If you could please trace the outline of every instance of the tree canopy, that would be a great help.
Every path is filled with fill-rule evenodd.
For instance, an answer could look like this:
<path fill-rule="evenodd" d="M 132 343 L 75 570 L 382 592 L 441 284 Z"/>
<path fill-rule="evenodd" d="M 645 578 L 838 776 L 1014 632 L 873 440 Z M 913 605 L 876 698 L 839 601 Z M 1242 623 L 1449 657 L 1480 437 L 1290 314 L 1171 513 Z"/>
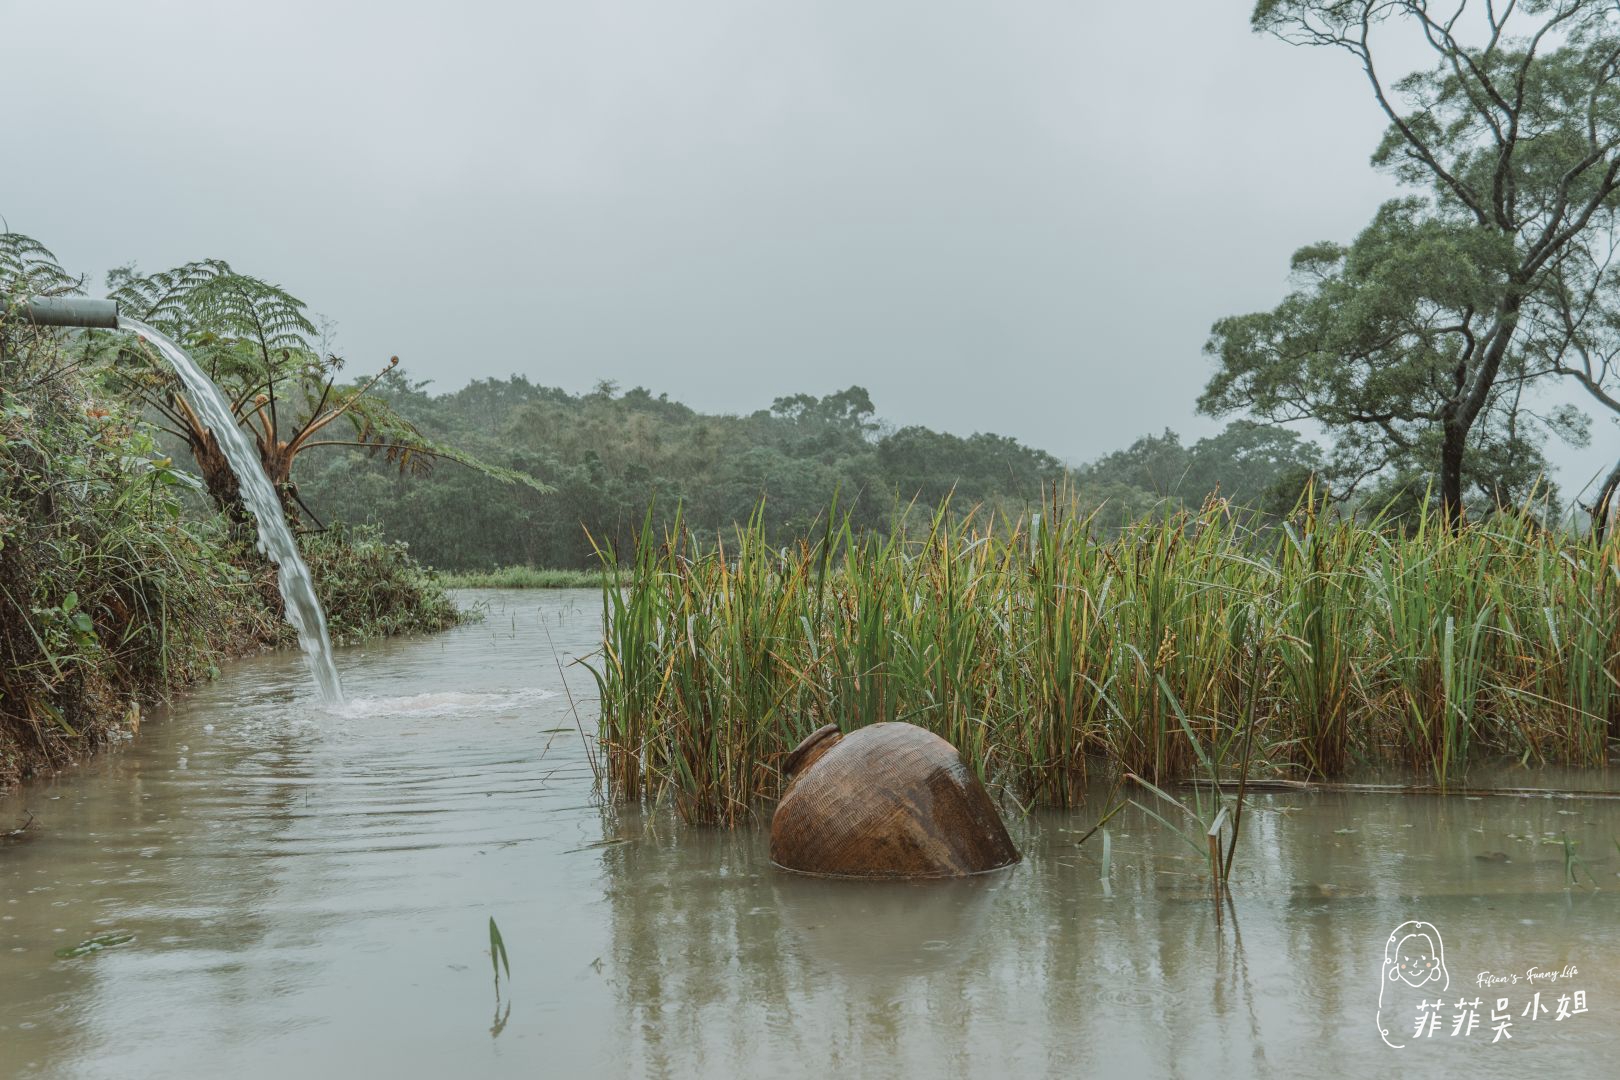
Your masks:
<path fill-rule="evenodd" d="M 1583 0 L 1430 4 L 1425 0 L 1260 0 L 1252 25 L 1291 43 L 1340 49 L 1357 60 L 1388 126 L 1371 159 L 1411 190 L 1384 206 L 1351 245 L 1323 243 L 1302 248 L 1293 259 L 1299 287 L 1271 311 L 1225 319 L 1215 324 L 1207 350 L 1219 364 L 1199 406 L 1216 415 L 1245 410 L 1274 421 L 1313 420 L 1334 435 L 1333 474 L 1343 494 L 1370 480 L 1399 487 L 1432 481 L 1449 520 L 1460 521 L 1466 495 L 1499 501 L 1521 497 L 1544 465 L 1538 450 L 1548 433 L 1580 441 L 1585 425 L 1568 410 L 1536 411 L 1531 391 L 1578 353 L 1577 335 L 1553 333 L 1571 296 L 1586 297 L 1594 325 L 1613 317 L 1614 294 L 1569 287 L 1568 278 L 1591 281 L 1597 250 L 1616 225 L 1620 185 L 1620 35 L 1611 3 Z M 1389 33 L 1428 48 L 1433 65 L 1391 80 L 1383 66 Z"/>

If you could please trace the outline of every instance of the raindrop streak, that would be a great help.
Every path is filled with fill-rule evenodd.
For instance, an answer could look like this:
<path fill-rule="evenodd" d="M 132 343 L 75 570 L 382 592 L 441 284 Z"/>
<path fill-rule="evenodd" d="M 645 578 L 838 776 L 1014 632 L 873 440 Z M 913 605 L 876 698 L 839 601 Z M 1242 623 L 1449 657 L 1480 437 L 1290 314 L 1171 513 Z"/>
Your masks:
<path fill-rule="evenodd" d="M 239 427 L 230 408 L 218 388 L 174 341 L 139 321 L 120 315 L 119 328 L 134 332 L 156 347 L 180 377 L 208 428 L 212 431 L 238 480 L 242 499 L 257 521 L 258 549 L 277 565 L 279 587 L 287 619 L 295 630 L 323 700 L 329 704 L 342 703 L 342 692 L 334 661 L 324 612 L 315 593 L 310 573 L 300 554 L 271 483 L 255 451 Z"/>

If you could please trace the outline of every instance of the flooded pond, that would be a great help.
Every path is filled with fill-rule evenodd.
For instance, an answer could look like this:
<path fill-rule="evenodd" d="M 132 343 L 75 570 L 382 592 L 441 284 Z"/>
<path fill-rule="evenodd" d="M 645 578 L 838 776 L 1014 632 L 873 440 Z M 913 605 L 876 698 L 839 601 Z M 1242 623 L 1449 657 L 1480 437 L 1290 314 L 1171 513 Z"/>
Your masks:
<path fill-rule="evenodd" d="M 763 829 L 728 834 L 680 828 L 670 816 L 618 810 L 599 801 L 577 722 L 594 729 L 594 682 L 570 661 L 596 647 L 600 605 L 594 592 L 467 593 L 490 607 L 488 620 L 444 635 L 349 649 L 338 656 L 350 704 L 324 712 L 296 653 L 251 658 L 147 722 L 140 738 L 82 767 L 0 799 L 0 831 L 35 823 L 0 846 L 0 1075 L 29 1077 L 560 1076 L 1304 1076 L 1593 1074 L 1620 1053 L 1620 801 L 1271 793 L 1252 798 L 1234 874 L 1234 905 L 1217 927 L 1196 857 L 1179 838 L 1134 809 L 1113 819 L 1108 881 L 1097 839 L 1075 846 L 1099 807 L 1008 820 L 1025 859 L 1011 870 L 962 883 L 893 886 L 803 879 L 771 870 Z M 1428 922 L 1445 982 L 1413 988 L 1385 975 L 1386 940 L 1407 919 Z M 1616 789 L 1612 774 L 1475 771 L 1469 782 Z M 489 953 L 489 919 L 497 920 L 512 967 L 497 996 Z M 1432 1034 L 1415 1035 L 1422 1000 L 1441 1000 Z M 1565 837 L 1581 862 L 1568 889 Z M 1381 987 L 1391 1042 L 1378 1035 Z M 1479 985 L 1481 972 L 1519 981 Z"/>

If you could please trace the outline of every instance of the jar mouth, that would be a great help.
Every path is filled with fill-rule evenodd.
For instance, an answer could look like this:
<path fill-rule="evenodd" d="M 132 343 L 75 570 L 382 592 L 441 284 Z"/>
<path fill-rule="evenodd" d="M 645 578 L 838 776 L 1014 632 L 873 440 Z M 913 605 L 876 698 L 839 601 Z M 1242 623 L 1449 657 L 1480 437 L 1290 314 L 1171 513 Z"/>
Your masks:
<path fill-rule="evenodd" d="M 808 736 L 793 750 L 788 754 L 783 763 L 783 774 L 789 776 L 794 775 L 812 751 L 830 738 L 838 738 L 841 734 L 839 727 L 836 723 L 830 723 L 817 729 Z"/>

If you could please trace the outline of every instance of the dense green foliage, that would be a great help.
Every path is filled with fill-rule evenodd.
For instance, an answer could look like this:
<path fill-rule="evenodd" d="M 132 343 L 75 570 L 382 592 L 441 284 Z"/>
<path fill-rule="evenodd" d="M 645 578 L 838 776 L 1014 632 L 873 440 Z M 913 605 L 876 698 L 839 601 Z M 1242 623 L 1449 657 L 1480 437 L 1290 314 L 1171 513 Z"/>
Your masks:
<path fill-rule="evenodd" d="M 549 495 L 502 485 L 463 470 L 438 469 L 432 477 L 401 479 L 382 467 L 358 468 L 352 460 L 312 463 L 299 482 L 304 500 L 322 520 L 370 521 L 410 543 L 413 552 L 433 565 L 459 571 L 516 565 L 582 569 L 596 565 L 592 545 L 628 546 L 652 505 L 657 520 L 669 522 L 680 507 L 691 526 L 710 538 L 748 517 L 763 496 L 769 536 L 783 541 L 809 527 L 835 494 L 862 527 L 881 527 L 905 500 L 935 500 L 957 484 L 962 499 L 1020 503 L 1063 472 L 1057 459 L 1007 438 L 983 434 L 964 438 L 915 427 L 880 435 L 866 391 L 856 387 L 822 398 L 798 394 L 748 416 L 708 415 L 640 388 L 621 393 L 609 383 L 583 395 L 514 379 L 477 381 L 453 393 L 434 396 L 400 378 L 389 378 L 375 391 L 416 427 L 441 442 L 453 442 L 496 464 L 532 473 L 556 489 Z"/>
<path fill-rule="evenodd" d="M 1233 503 L 1278 517 L 1292 510 L 1323 463 L 1320 448 L 1289 429 L 1237 419 L 1223 431 L 1186 447 L 1173 431 L 1144 436 L 1125 449 L 1112 452 L 1076 470 L 1070 480 L 1078 501 L 1109 525 L 1132 523 L 1154 509 L 1198 509 L 1208 495 L 1217 494 Z"/>
<path fill-rule="evenodd" d="M 445 592 L 446 585 L 431 571 L 422 566 L 401 542 L 384 539 L 374 528 L 339 528 L 302 537 L 300 544 L 327 617 L 330 636 L 335 645 L 350 644 L 371 638 L 443 630 L 458 624 L 464 618 Z M 286 626 L 283 637 L 290 636 L 291 628 Z"/>
<path fill-rule="evenodd" d="M 783 550 L 756 525 L 742 529 L 720 554 L 649 529 L 626 562 L 627 586 L 603 589 L 607 642 L 593 667 L 601 688 L 600 738 L 611 790 L 629 800 L 671 791 L 689 821 L 736 824 L 781 789 L 780 758 L 815 727 L 901 720 L 925 726 L 953 742 L 981 775 L 1004 782 L 1021 801 L 1065 805 L 1076 798 L 1090 762 L 1101 760 L 1156 782 L 1234 766 L 1250 739 L 1262 765 L 1298 775 L 1336 775 L 1354 761 L 1400 760 L 1450 783 L 1480 750 L 1602 765 L 1620 713 L 1620 545 L 1570 544 L 1512 515 L 1449 533 L 1434 514 L 1414 529 L 1395 530 L 1302 508 L 1285 527 L 1257 533 L 1224 503 L 1144 521 L 1103 540 L 1071 503 L 1051 502 L 1035 519 L 939 518 L 913 537 L 861 535 L 842 525 Z"/>
<path fill-rule="evenodd" d="M 711 541 L 751 518 L 763 497 L 762 525 L 771 543 L 789 543 L 821 518 L 834 496 L 857 530 L 884 532 L 906 516 L 925 520 L 942 500 L 1017 513 L 1055 482 L 1069 483 L 1089 505 L 1105 505 L 1109 527 L 1163 502 L 1196 508 L 1212 490 L 1274 510 L 1291 507 L 1321 453 L 1312 444 L 1281 428 L 1241 421 L 1187 448 L 1172 433 L 1150 437 L 1072 473 L 1050 454 L 994 434 L 955 435 L 917 426 L 885 430 L 866 391 L 856 386 L 822 398 L 801 394 L 777 399 L 769 409 L 742 416 L 705 414 L 639 387 L 622 393 L 607 383 L 584 395 L 536 385 L 523 378 L 481 381 L 439 396 L 392 374 L 373 391 L 429 438 L 465 447 L 485 461 L 532 473 L 556 488 L 546 496 L 450 467 L 426 477 L 400 478 L 384 461 L 362 467 L 354 458 L 312 461 L 299 480 L 303 498 L 321 519 L 376 523 L 432 565 L 462 572 L 512 566 L 587 569 L 596 566 L 594 544 L 628 551 L 650 508 L 659 524 L 670 525 L 678 511 L 690 532 Z"/>
<path fill-rule="evenodd" d="M 60 763 L 134 722 L 138 706 L 173 685 L 206 675 L 221 656 L 273 637 L 275 622 L 252 578 L 225 557 L 219 523 L 186 518 L 178 494 L 184 479 L 156 449 L 151 436 L 127 409 L 91 397 L 84 379 L 62 363 L 54 341 L 0 324 L 0 788 L 33 765 Z"/>

